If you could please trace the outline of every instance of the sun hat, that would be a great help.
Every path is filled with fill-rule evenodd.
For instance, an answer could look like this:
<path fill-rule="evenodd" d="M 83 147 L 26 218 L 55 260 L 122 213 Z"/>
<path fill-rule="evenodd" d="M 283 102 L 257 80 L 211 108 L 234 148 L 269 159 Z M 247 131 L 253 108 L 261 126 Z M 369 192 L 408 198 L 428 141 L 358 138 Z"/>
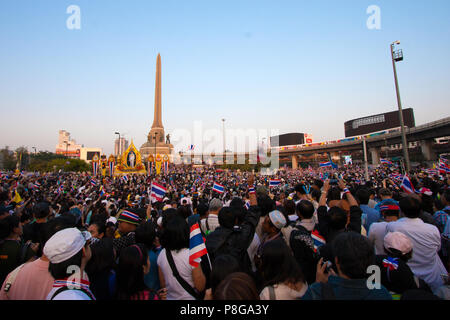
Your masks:
<path fill-rule="evenodd" d="M 406 254 L 412 251 L 413 247 L 413 246 L 412 242 L 410 238 L 404 234 L 400 232 L 388 232 L 384 238 L 384 247 L 387 249 L 395 249 L 401 252 L 402 254 Z"/>
<path fill-rule="evenodd" d="M 92 236 L 91 236 L 90 232 L 84 231 L 82 232 L 76 228 L 66 228 L 55 233 L 46 243 L 43 250 L 44 255 L 49 259 L 51 263 L 56 264 L 63 262 L 71 258 L 77 254 L 85 245 L 86 241 L 90 240 Z"/>

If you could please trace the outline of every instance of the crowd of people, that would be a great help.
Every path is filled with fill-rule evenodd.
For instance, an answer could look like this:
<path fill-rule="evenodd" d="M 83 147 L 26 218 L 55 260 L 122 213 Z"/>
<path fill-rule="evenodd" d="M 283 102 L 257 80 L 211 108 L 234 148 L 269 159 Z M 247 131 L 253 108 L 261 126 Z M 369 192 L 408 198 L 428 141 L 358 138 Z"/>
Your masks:
<path fill-rule="evenodd" d="M 126 179 L 120 177 L 92 176 L 88 173 L 23 173 L 2 172 L 0 179 L 0 300 L 372 300 L 450 299 L 450 284 L 448 279 L 450 242 L 450 175 L 431 174 L 423 168 L 416 168 L 408 174 L 416 192 L 406 192 L 401 187 L 401 172 L 394 166 L 383 165 L 370 170 L 368 180 L 362 167 L 349 165 L 338 169 L 308 168 L 295 170 L 283 169 L 271 176 L 236 170 L 219 170 L 212 166 L 194 168 L 180 165 L 171 167 L 168 174 L 128 175 Z M 197 256 L 189 242 L 198 229 L 205 249 Z M 159 201 L 152 197 L 150 187 L 153 182 L 166 188 L 165 196 Z M 214 183 L 224 186 L 224 193 L 213 190 Z"/>

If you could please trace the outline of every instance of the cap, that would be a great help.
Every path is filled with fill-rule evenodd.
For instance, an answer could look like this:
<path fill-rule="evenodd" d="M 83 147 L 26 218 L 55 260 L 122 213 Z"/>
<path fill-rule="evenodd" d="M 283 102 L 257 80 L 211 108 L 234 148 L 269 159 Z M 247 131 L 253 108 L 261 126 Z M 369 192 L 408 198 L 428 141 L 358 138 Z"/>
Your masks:
<path fill-rule="evenodd" d="M 280 211 L 276 210 L 273 211 L 269 213 L 269 217 L 272 223 L 276 228 L 281 229 L 286 225 L 286 220 L 284 216 Z"/>
<path fill-rule="evenodd" d="M 406 254 L 412 251 L 413 247 L 412 241 L 411 241 L 409 237 L 404 234 L 400 232 L 388 232 L 384 238 L 384 247 L 387 249 L 392 248 L 390 249 L 395 249 L 399 251 L 403 254 Z"/>
<path fill-rule="evenodd" d="M 84 246 L 86 242 L 91 239 L 91 234 L 86 231 L 81 232 L 76 228 L 66 228 L 54 234 L 46 243 L 44 247 L 43 252 L 48 259 L 49 259 L 51 263 L 56 264 L 63 262 L 71 258 L 77 254 Z"/>
<path fill-rule="evenodd" d="M 141 220 L 141 219 L 138 214 L 135 213 L 130 210 L 123 210 L 119 216 L 118 221 L 126 222 L 131 224 L 138 225 L 140 224 Z"/>

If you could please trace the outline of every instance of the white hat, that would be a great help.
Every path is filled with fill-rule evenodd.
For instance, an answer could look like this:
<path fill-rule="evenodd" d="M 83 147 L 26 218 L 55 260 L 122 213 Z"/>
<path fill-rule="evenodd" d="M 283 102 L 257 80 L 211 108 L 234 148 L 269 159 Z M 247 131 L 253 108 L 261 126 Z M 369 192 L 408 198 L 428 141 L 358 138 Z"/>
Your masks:
<path fill-rule="evenodd" d="M 111 223 L 115 224 L 117 223 L 117 219 L 115 217 L 111 216 L 112 217 L 108 218 L 106 222 L 113 222 Z"/>
<path fill-rule="evenodd" d="M 273 225 L 278 229 L 282 229 L 286 224 L 286 220 L 284 216 L 280 211 L 276 210 L 273 211 L 269 213 L 269 217 Z"/>
<path fill-rule="evenodd" d="M 91 238 L 90 232 L 85 231 L 81 232 L 76 228 L 66 228 L 54 234 L 46 243 L 43 250 L 44 255 L 49 259 L 51 263 L 56 264 L 63 262 L 69 259 L 78 253 L 84 246 L 87 240 Z"/>

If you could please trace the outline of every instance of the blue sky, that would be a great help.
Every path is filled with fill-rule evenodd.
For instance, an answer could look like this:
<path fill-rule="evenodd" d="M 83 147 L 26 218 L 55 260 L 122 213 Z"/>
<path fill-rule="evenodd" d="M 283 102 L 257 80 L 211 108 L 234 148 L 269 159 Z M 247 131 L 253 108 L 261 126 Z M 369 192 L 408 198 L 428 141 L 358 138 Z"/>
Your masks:
<path fill-rule="evenodd" d="M 407 0 L 279 1 L 244 0 L 238 1 L 69 0 L 1 0 L 0 5 L 0 107 L 3 120 L 0 129 L 0 147 L 34 146 L 41 150 L 54 151 L 59 129 L 68 130 L 74 139 L 88 147 L 101 147 L 109 155 L 113 150 L 114 131 L 120 131 L 138 147 L 145 141 L 153 120 L 155 64 L 158 51 L 162 58 L 162 90 L 163 122 L 167 133 L 177 129 L 192 129 L 194 121 L 203 121 L 203 128 L 222 128 L 221 118 L 226 118 L 226 128 L 278 129 L 280 133 L 295 132 L 310 132 L 316 141 L 339 139 L 344 136 L 344 122 L 355 118 L 397 109 L 389 44 L 399 39 L 406 59 L 397 65 L 403 108 L 413 107 L 417 125 L 449 116 L 450 86 L 450 2 L 446 0 L 420 1 Z M 81 30 L 70 30 L 66 27 L 67 9 L 72 4 L 81 8 Z M 371 4 L 381 8 L 381 30 L 370 30 L 365 26 L 369 15 L 365 12 Z"/>

